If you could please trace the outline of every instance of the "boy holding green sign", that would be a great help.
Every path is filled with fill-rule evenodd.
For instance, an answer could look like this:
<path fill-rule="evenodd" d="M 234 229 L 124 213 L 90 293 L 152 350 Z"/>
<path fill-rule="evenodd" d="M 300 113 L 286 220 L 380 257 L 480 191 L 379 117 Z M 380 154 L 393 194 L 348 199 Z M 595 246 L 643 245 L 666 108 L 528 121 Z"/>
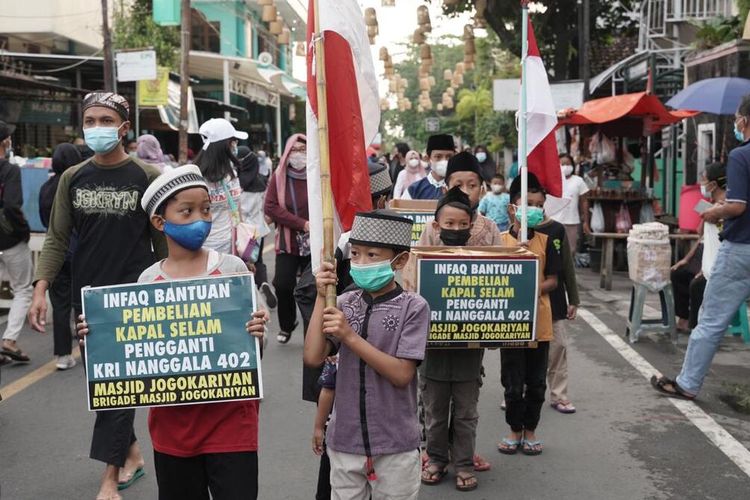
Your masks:
<path fill-rule="evenodd" d="M 258 400 L 239 401 L 152 407 L 149 416 L 149 428 L 154 448 L 154 459 L 160 499 L 204 499 L 211 493 L 212 498 L 257 498 Z M 155 229 L 165 234 L 168 247 L 168 257 L 146 269 L 138 278 L 139 283 L 243 273 L 248 273 L 245 263 L 237 257 L 202 248 L 211 228 L 210 200 L 206 183 L 196 165 L 186 165 L 162 174 L 146 190 L 141 201 L 142 208 L 148 214 Z M 256 311 L 246 327 L 249 334 L 263 339 L 268 316 L 265 311 Z M 79 335 L 88 335 L 88 326 L 84 319 L 78 326 Z"/>

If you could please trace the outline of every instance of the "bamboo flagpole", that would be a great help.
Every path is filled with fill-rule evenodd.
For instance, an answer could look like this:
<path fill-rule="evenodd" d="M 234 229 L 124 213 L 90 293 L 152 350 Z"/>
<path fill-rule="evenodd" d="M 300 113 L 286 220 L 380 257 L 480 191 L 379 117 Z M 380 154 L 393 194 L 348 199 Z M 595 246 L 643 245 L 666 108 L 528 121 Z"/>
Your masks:
<path fill-rule="evenodd" d="M 313 5 L 314 11 L 313 16 L 315 21 L 314 50 L 316 84 L 318 133 L 320 152 L 320 174 L 323 218 L 323 262 L 334 263 L 334 229 L 333 198 L 331 185 L 330 164 L 330 155 L 328 129 L 328 111 L 326 87 L 324 36 L 320 31 L 320 16 L 318 0 L 314 0 Z M 336 307 L 336 287 L 330 284 L 326 291 L 326 307 Z"/>
<path fill-rule="evenodd" d="M 528 220 L 527 216 L 528 196 L 528 170 L 527 131 L 528 127 L 527 116 L 527 71 L 528 49 L 528 0 L 522 0 L 521 4 L 522 10 L 522 60 L 521 93 L 519 115 L 520 113 L 519 128 L 519 174 L 521 178 L 521 227 L 520 240 L 523 244 L 528 241 Z"/>

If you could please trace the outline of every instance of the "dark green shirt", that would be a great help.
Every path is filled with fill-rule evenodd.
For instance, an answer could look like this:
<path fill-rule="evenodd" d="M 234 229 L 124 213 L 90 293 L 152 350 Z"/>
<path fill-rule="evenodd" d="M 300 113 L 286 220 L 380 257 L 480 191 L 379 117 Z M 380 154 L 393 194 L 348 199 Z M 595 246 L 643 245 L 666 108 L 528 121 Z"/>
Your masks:
<path fill-rule="evenodd" d="M 425 366 L 425 375 L 428 379 L 445 382 L 465 382 L 480 379 L 484 349 L 428 349 L 424 360 Z"/>

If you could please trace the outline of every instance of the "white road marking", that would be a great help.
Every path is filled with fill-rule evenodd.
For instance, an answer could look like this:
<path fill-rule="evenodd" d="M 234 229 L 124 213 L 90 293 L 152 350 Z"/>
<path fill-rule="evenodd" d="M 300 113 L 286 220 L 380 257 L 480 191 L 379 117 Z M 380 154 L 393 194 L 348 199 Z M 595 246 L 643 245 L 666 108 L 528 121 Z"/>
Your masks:
<path fill-rule="evenodd" d="M 693 402 L 671 398 L 666 398 L 723 453 L 750 478 L 750 451 L 745 447 L 709 415 Z M 652 365 L 628 344 L 623 338 L 619 336 L 591 312 L 585 309 L 579 309 L 578 314 L 586 323 L 612 346 L 624 359 L 648 380 L 655 374 L 660 374 Z"/>

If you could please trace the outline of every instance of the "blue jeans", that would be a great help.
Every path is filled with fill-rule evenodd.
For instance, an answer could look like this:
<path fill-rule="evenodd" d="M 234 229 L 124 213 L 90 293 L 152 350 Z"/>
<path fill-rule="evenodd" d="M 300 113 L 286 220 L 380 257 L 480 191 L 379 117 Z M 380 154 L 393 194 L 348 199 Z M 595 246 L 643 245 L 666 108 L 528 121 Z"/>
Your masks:
<path fill-rule="evenodd" d="M 750 296 L 750 244 L 743 244 L 724 241 L 721 245 L 704 293 L 704 299 L 697 326 L 691 333 L 682 369 L 676 380 L 682 389 L 691 394 L 697 395 L 700 390 L 713 358 L 724 335 L 741 304 Z"/>
<path fill-rule="evenodd" d="M 508 231 L 509 226 L 509 222 L 499 222 L 501 223 L 496 223 L 497 226 L 499 231 L 502 232 Z"/>

